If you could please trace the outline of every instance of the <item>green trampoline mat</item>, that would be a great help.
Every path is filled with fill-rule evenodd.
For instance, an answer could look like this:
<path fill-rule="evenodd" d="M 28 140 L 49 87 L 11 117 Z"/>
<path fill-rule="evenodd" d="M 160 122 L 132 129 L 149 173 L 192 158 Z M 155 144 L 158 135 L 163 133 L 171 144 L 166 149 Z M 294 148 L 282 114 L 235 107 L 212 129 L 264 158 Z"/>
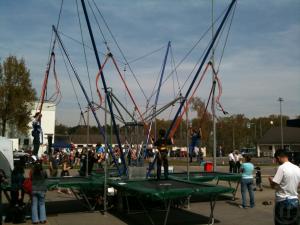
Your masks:
<path fill-rule="evenodd" d="M 45 181 L 49 190 L 54 189 L 59 187 L 62 188 L 84 189 L 88 190 L 91 189 L 103 189 L 104 183 L 104 177 L 98 176 L 91 176 L 87 177 L 66 177 L 54 178 L 50 178 Z"/>
<path fill-rule="evenodd" d="M 216 179 L 226 181 L 240 181 L 241 177 L 241 174 L 228 173 L 216 172 L 190 172 L 189 175 L 189 180 L 193 182 L 205 182 L 210 181 Z M 188 176 L 187 173 L 174 173 L 169 175 L 169 178 L 175 180 L 181 180 L 185 181 L 188 180 Z"/>
<path fill-rule="evenodd" d="M 164 200 L 182 198 L 190 196 L 213 195 L 218 195 L 224 193 L 232 192 L 234 189 L 221 186 L 210 185 L 206 184 L 201 184 L 190 182 L 174 180 L 159 180 L 161 181 L 153 180 L 127 181 L 122 180 L 110 180 L 109 185 L 121 191 L 134 195 L 138 197 L 142 197 L 149 198 L 153 200 Z"/>

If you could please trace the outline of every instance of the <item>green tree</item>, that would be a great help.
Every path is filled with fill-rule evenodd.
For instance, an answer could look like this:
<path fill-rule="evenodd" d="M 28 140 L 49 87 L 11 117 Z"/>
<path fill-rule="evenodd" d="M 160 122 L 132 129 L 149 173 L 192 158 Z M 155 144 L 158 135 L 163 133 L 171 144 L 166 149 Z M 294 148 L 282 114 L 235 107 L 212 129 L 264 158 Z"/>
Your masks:
<path fill-rule="evenodd" d="M 32 87 L 30 77 L 30 73 L 25 64 L 24 58 L 19 60 L 14 56 L 8 56 L 3 62 L 3 64 L 0 63 L 0 111 L 1 131 L 1 135 L 4 136 L 6 135 L 7 126 L 9 125 L 15 128 L 19 132 L 25 134 L 28 130 L 28 125 L 31 119 L 30 116 L 33 101 L 35 100 L 35 91 Z"/>

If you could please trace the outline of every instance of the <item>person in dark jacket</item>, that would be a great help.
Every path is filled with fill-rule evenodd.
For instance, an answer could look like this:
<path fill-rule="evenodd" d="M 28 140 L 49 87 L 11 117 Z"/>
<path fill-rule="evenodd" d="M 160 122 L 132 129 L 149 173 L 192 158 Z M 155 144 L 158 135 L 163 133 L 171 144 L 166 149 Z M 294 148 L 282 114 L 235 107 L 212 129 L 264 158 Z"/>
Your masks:
<path fill-rule="evenodd" d="M 0 169 L 0 225 L 2 225 L 2 217 L 3 213 L 2 198 L 2 185 L 6 183 L 7 183 L 7 178 L 5 173 L 4 170 Z"/>
<path fill-rule="evenodd" d="M 85 176 L 87 172 L 87 150 L 88 149 L 84 148 L 81 153 L 80 162 L 80 166 L 79 175 L 81 176 Z"/>
<path fill-rule="evenodd" d="M 23 204 L 24 194 L 25 194 L 23 188 L 23 183 L 25 179 L 24 176 L 24 167 L 19 163 L 17 163 L 14 168 L 11 175 L 11 202 L 12 206 L 21 205 Z"/>
<path fill-rule="evenodd" d="M 202 136 L 201 128 L 197 129 L 199 130 L 193 129 L 191 129 L 190 132 L 191 142 L 189 148 L 189 153 L 190 161 L 191 163 L 193 159 L 193 155 L 196 147 L 200 148 L 201 140 L 201 134 Z"/>
<path fill-rule="evenodd" d="M 46 183 L 45 181 L 47 177 L 47 173 L 43 170 L 42 165 L 40 162 L 36 162 L 31 173 L 32 181 L 32 223 L 35 224 L 41 223 L 44 224 L 47 222 L 46 217 L 45 201 L 45 197 L 47 189 Z"/>
<path fill-rule="evenodd" d="M 256 181 L 256 185 L 255 190 L 263 191 L 262 184 L 261 169 L 260 167 L 256 167 L 255 169 L 256 169 L 255 179 Z"/>
<path fill-rule="evenodd" d="M 159 136 L 158 140 L 154 143 L 154 146 L 157 147 L 158 150 L 157 155 L 157 179 L 160 180 L 161 174 L 161 167 L 163 163 L 164 171 L 164 175 L 165 179 L 168 179 L 168 151 L 167 147 L 171 145 L 172 145 L 172 143 L 171 139 L 167 138 L 167 139 L 165 138 L 166 132 L 164 129 L 160 129 L 159 132 Z"/>
<path fill-rule="evenodd" d="M 40 145 L 41 144 L 43 144 L 43 132 L 41 126 L 41 122 L 42 114 L 39 112 L 37 112 L 34 116 L 34 121 L 32 123 L 32 127 L 33 145 L 33 155 L 37 156 L 39 151 Z"/>

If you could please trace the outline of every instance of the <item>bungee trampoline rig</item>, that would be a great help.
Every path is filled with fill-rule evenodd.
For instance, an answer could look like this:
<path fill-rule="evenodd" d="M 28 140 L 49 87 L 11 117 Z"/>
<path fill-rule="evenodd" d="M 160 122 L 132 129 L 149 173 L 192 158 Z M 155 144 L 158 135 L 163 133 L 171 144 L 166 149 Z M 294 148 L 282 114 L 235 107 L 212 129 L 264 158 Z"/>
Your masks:
<path fill-rule="evenodd" d="M 117 171 L 117 176 L 110 176 L 107 170 L 107 160 L 105 160 L 105 168 L 103 174 L 95 174 L 85 177 L 50 178 L 46 181 L 49 190 L 56 188 L 70 188 L 78 199 L 83 199 L 89 210 L 94 210 L 98 202 L 90 198 L 90 194 L 94 193 L 93 198 L 100 199 L 104 198 L 104 211 L 106 211 L 107 187 L 113 187 L 117 192 L 117 201 L 126 208 L 130 214 L 130 207 L 128 203 L 128 198 L 136 198 L 151 223 L 155 224 L 144 201 L 153 201 L 163 202 L 165 214 L 164 225 L 166 225 L 171 207 L 190 198 L 208 197 L 210 204 L 209 224 L 214 224 L 214 208 L 218 196 L 227 193 L 236 193 L 240 177 L 241 176 L 216 172 L 211 173 L 197 172 L 177 173 L 171 174 L 168 180 L 156 180 L 150 176 L 157 158 L 157 153 L 151 162 L 143 179 L 133 180 L 128 179 L 128 168 L 118 127 L 117 120 L 125 125 L 130 123 L 143 126 L 145 138 L 143 138 L 146 148 L 151 141 L 156 140 L 156 117 L 167 109 L 179 103 L 179 105 L 171 124 L 166 133 L 165 139 L 173 137 L 189 108 L 191 101 L 207 73 L 211 68 L 213 80 L 205 108 L 206 112 L 210 102 L 225 114 L 227 113 L 223 108 L 220 102 L 222 87 L 218 76 L 219 70 L 236 6 L 236 0 L 232 0 L 228 6 L 218 18 L 212 21 L 212 24 L 192 48 L 176 66 L 173 55 L 169 58 L 173 64 L 173 71 L 165 76 L 165 70 L 169 54 L 172 54 L 171 41 L 168 42 L 159 77 L 148 99 L 142 87 L 99 8 L 94 0 L 80 0 L 90 40 L 97 65 L 98 70 L 95 81 L 97 94 L 99 99 L 98 103 L 94 100 L 92 92 L 89 69 L 87 69 L 91 94 L 88 93 L 65 45 L 62 38 L 67 36 L 58 29 L 63 5 L 62 1 L 57 24 L 52 26 L 53 37 L 39 104 L 36 111 L 42 113 L 43 104 L 46 100 L 49 75 L 52 67 L 55 81 L 55 92 L 52 97 L 47 99 L 58 104 L 62 96 L 55 66 L 56 62 L 56 47 L 59 49 L 67 70 L 82 118 L 84 119 L 84 114 L 73 82 L 71 78 L 71 73 L 74 75 L 88 105 L 87 112 L 91 111 L 96 122 L 100 134 L 103 138 L 106 150 L 110 155 Z M 162 87 L 173 74 L 177 75 L 176 70 L 191 53 L 203 38 L 219 22 L 218 26 L 207 46 L 194 68 L 182 86 L 178 85 L 179 90 L 174 99 L 158 109 L 158 101 Z M 110 89 L 104 71 L 109 62 L 117 73 L 134 107 L 133 114 L 128 108 Z M 146 111 L 142 111 L 136 101 L 124 76 L 126 69 L 122 72 L 119 65 L 123 61 L 131 73 L 146 100 Z M 121 164 L 119 164 L 112 148 L 112 143 L 109 143 L 107 132 L 100 123 L 97 113 L 98 108 L 105 112 L 105 118 L 109 115 L 120 153 Z M 88 12 L 92 13 L 103 38 L 107 53 L 102 53 L 98 50 Z M 96 17 L 97 11 L 123 59 L 117 58 L 112 52 Z M 218 67 L 214 63 L 213 54 L 220 41 L 220 36 L 224 33 L 225 27 L 230 22 Z M 87 64 L 86 46 L 83 36 L 82 25 L 79 14 L 79 7 L 78 0 L 76 0 L 76 6 L 79 22 L 82 42 L 78 41 L 71 37 L 68 37 L 80 43 L 83 47 L 86 66 Z M 147 150 L 139 152 L 139 159 L 143 161 L 147 157 Z M 229 181 L 230 187 L 218 186 L 220 180 Z M 192 79 L 185 93 L 183 93 L 184 87 L 190 78 Z M 218 180 L 215 185 L 203 183 L 213 180 Z M 143 58 L 164 48 L 160 48 L 141 57 Z M 104 54 L 104 61 L 101 63 L 99 54 Z M 153 105 L 149 108 L 150 100 L 155 96 Z M 237 187 L 231 188 L 231 182 L 237 182 Z M 99 81 L 100 81 L 104 92 L 102 97 Z M 126 121 L 123 110 L 131 121 Z M 213 107 L 213 117 L 217 116 Z M 219 92 L 216 98 L 215 95 L 217 89 Z"/>

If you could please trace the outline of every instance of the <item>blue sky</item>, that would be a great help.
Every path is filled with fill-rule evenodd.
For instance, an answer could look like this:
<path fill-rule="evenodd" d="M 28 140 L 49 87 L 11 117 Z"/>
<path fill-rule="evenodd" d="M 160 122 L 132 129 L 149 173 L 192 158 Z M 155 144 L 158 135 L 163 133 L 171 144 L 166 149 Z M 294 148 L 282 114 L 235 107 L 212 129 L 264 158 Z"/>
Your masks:
<path fill-rule="evenodd" d="M 279 104 L 276 100 L 280 96 L 284 98 L 283 113 L 292 117 L 300 114 L 300 0 L 239 0 L 235 12 L 219 74 L 223 88 L 222 102 L 225 109 L 232 114 L 242 113 L 249 117 L 262 116 L 279 113 Z M 170 39 L 175 63 L 178 63 L 211 24 L 211 0 L 188 0 L 184 1 L 174 0 L 157 1 L 119 0 L 104 1 L 96 0 L 97 5 L 103 14 L 118 42 L 129 61 L 159 48 L 164 47 L 153 55 L 130 64 L 146 94 L 150 95 L 160 70 L 167 43 Z M 24 58 L 30 71 L 33 84 L 39 95 L 47 61 L 52 31 L 51 25 L 56 24 L 61 0 L 43 1 L 33 0 L 19 1 L 0 0 L 0 56 L 2 60 L 10 54 Z M 63 96 L 62 102 L 57 106 L 57 121 L 67 124 L 77 124 L 79 117 L 79 112 L 70 81 L 65 69 L 59 48 L 56 48 L 57 62 L 57 68 Z M 60 23 L 59 31 L 77 40 L 81 40 L 75 1 L 65 0 Z M 82 46 L 62 34 L 63 41 L 66 46 L 86 88 L 90 92 Z M 179 85 L 183 84 L 207 45 L 211 37 L 209 32 L 192 53 L 177 70 Z M 115 70 L 108 64 L 104 71 L 108 84 L 131 112 L 133 107 Z M 178 91 L 176 76 L 174 75 L 163 85 L 159 105 L 161 105 L 171 100 Z M 146 101 L 128 69 L 124 75 L 139 105 L 144 109 Z M 92 51 L 87 48 L 88 62 L 94 101 L 98 101 L 95 89 L 95 78 L 97 71 L 95 59 Z M 112 52 L 120 61 L 120 69 L 124 69 L 124 61 L 96 11 L 93 7 Z M 88 8 L 99 51 L 106 52 L 105 46 L 89 6 Z M 196 95 L 206 100 L 208 95 L 211 77 L 207 76 Z M 215 17 L 219 16 L 231 1 L 214 0 L 215 7 L 214 11 Z M 79 3 L 80 16 L 86 45 L 91 46 L 82 10 Z M 216 49 L 216 61 L 218 62 L 226 33 L 226 29 Z M 87 105 L 77 84 L 75 84 L 82 106 Z M 173 117 L 176 107 L 164 113 L 162 117 L 166 118 Z M 172 70 L 170 56 L 166 68 L 166 75 Z M 49 93 L 54 89 L 52 76 L 50 76 Z M 99 113 L 99 117 L 103 118 L 103 113 Z M 182 90 L 185 94 L 187 85 Z M 102 62 L 105 56 L 100 55 Z"/>

